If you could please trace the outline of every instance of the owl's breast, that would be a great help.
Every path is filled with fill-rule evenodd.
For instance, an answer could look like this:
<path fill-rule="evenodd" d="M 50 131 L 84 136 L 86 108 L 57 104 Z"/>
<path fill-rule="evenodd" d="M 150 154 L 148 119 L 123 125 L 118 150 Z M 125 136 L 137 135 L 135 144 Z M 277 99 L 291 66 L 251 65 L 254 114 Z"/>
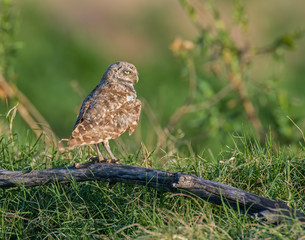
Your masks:
<path fill-rule="evenodd" d="M 135 100 L 136 97 L 133 95 L 129 95 L 126 97 L 126 101 L 130 101 Z"/>

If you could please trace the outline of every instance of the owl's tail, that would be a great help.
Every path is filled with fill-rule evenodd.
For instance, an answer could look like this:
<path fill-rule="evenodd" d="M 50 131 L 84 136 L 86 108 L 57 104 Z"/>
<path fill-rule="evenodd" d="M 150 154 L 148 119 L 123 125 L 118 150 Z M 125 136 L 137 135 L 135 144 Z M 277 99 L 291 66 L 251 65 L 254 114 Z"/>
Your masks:
<path fill-rule="evenodd" d="M 69 146 L 75 146 L 80 145 L 79 142 L 80 141 L 76 141 L 79 139 L 74 138 L 71 136 L 67 141 Z"/>
<path fill-rule="evenodd" d="M 98 143 L 96 142 L 87 142 L 82 139 L 80 139 L 80 138 L 76 136 L 76 137 L 71 136 L 67 141 L 69 146 L 73 147 L 75 146 L 79 146 L 91 144 Z"/>

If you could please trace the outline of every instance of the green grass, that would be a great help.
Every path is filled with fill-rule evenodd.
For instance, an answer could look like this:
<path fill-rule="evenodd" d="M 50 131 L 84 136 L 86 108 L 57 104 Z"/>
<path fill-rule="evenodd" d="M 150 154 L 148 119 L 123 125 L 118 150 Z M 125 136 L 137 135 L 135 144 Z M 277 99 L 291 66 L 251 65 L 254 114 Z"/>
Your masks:
<path fill-rule="evenodd" d="M 188 36 L 184 40 L 191 40 L 197 47 L 192 51 L 177 57 L 168 48 L 175 35 L 182 35 L 169 25 L 167 13 L 162 16 L 153 9 L 148 12 L 143 11 L 143 16 L 125 27 L 132 34 L 138 34 L 139 29 L 144 39 L 152 39 L 150 47 L 155 53 L 142 59 L 135 56 L 124 56 L 127 61 L 131 60 L 138 68 L 141 80 L 136 86 L 137 92 L 144 105 L 140 123 L 134 135 L 128 138 L 126 134 L 118 140 L 118 149 L 111 143 L 116 155 L 123 159 L 122 163 L 191 174 L 230 185 L 266 197 L 286 202 L 291 207 L 305 213 L 305 151 L 302 137 L 304 125 L 303 89 L 299 87 L 303 82 L 304 70 L 302 48 L 297 47 L 299 60 L 283 61 L 283 49 L 266 55 L 275 55 L 274 67 L 259 57 L 261 74 L 241 73 L 246 76 L 245 85 L 266 132 L 270 131 L 274 139 L 267 139 L 264 146 L 256 142 L 250 125 L 247 121 L 237 92 L 233 91 L 213 106 L 184 116 L 171 132 L 170 141 L 161 149 L 155 149 L 157 144 L 158 128 L 163 129 L 174 112 L 188 100 L 190 71 L 186 60 L 194 61 L 196 84 L 195 103 L 203 103 L 210 100 L 229 82 L 225 75 L 214 73 L 207 63 L 211 56 L 226 55 L 218 51 L 222 49 L 231 50 L 231 54 L 238 59 L 237 53 L 227 41 L 230 34 L 220 29 L 218 38 L 209 38 L 209 30 L 202 28 L 196 37 Z M 300 223 L 294 221 L 280 225 L 263 224 L 226 206 L 216 206 L 195 197 L 169 193 L 158 194 L 155 190 L 140 186 L 125 184 L 117 184 L 111 189 L 106 182 L 87 182 L 26 188 L 0 189 L 0 239 L 206 239 L 299 239 L 305 236 L 305 232 Z M 43 12 L 29 5 L 10 5 L 10 1 L 1 1 L 2 7 L 0 17 L 2 21 L 0 45 L 2 46 L 1 62 L 4 67 L 0 72 L 11 82 L 15 83 L 47 120 L 56 134 L 63 139 L 69 137 L 82 101 L 98 82 L 105 69 L 117 56 L 101 42 L 98 49 L 81 29 L 75 33 L 59 26 Z M 42 136 L 36 139 L 19 115 L 8 117 L 14 120 L 13 131 L 19 133 L 9 137 L 6 114 L 17 102 L 13 100 L 0 102 L 0 168 L 11 170 L 23 170 L 53 168 L 72 165 L 76 162 L 85 162 L 94 152 L 89 146 L 62 153 L 51 146 L 47 147 Z M 268 15 L 266 21 L 276 34 L 269 31 L 268 44 L 280 35 Z M 290 25 L 280 23 L 280 30 L 291 29 Z M 246 137 L 231 137 L 232 133 L 240 136 L 243 132 Z M 216 64 L 225 72 L 221 61 Z M 179 1 L 187 8 L 188 1 Z M 290 117 L 300 129 L 294 126 Z M 242 14 L 242 7 L 237 9 Z M 280 70 L 285 65 L 286 71 Z M 242 1 L 234 1 L 237 5 Z M 284 19 L 279 11 L 279 16 Z"/>
<path fill-rule="evenodd" d="M 280 225 L 262 224 L 253 219 L 226 206 L 217 206 L 206 202 L 199 198 L 169 193 L 157 194 L 155 190 L 135 185 L 117 183 L 113 188 L 109 188 L 107 183 L 93 181 L 79 183 L 75 182 L 63 185 L 54 184 L 47 186 L 28 188 L 15 188 L 1 190 L 0 209 L 0 239 L 107 239 L 257 239 L 298 239 L 305 235 L 300 223 L 294 221 Z M 193 157 L 187 157 L 187 153 L 178 153 L 185 157 L 173 156 L 166 162 L 153 154 L 150 159 L 150 167 L 173 171 L 180 171 L 223 183 L 229 184 L 247 191 L 278 200 L 285 201 L 289 206 L 304 212 L 305 206 L 305 171 L 304 148 L 300 148 L 297 154 L 287 149 L 275 149 L 269 140 L 265 146 L 245 142 L 237 144 L 234 149 L 228 149 L 213 160 L 205 159 L 199 156 Z M 47 148 L 42 137 L 36 141 L 30 134 L 25 142 L 21 141 L 17 134 L 11 138 L 3 134 L 0 138 L 0 155 L 1 167 L 9 170 L 36 169 L 59 167 L 70 165 L 75 162 L 86 161 L 89 155 L 94 154 L 90 148 L 77 149 L 69 152 L 59 153 L 53 147 Z M 121 163 L 134 165 L 145 166 L 143 149 L 139 149 L 138 154 L 131 155 Z M 121 157 L 119 152 L 115 149 L 117 155 Z"/>

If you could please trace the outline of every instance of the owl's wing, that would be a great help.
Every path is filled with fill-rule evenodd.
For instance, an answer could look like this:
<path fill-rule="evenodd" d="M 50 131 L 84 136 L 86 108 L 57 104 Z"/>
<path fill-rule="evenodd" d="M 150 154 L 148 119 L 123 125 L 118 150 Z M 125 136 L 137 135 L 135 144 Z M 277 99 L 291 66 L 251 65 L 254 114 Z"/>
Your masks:
<path fill-rule="evenodd" d="M 88 95 L 82 104 L 80 111 L 75 124 L 73 130 L 77 127 L 77 125 L 81 123 L 84 119 L 83 118 L 85 114 L 88 110 L 90 105 L 91 105 L 92 99 L 90 95 Z"/>
<path fill-rule="evenodd" d="M 92 109 L 92 107 L 95 103 L 93 96 L 92 98 L 93 93 L 92 91 L 86 98 L 82 104 L 80 111 L 73 130 L 72 132 L 72 136 L 70 137 L 68 141 L 68 145 L 72 146 L 79 145 L 83 145 L 88 144 L 92 141 L 96 142 L 97 140 L 98 139 L 93 139 L 94 135 L 90 136 L 91 133 L 92 135 L 92 130 L 93 126 L 90 123 L 90 118 L 88 120 L 88 115 L 90 116 L 90 113 Z"/>
<path fill-rule="evenodd" d="M 93 117 L 87 118 L 90 113 L 97 111 L 96 106 L 93 109 L 89 104 L 87 107 L 87 101 L 82 108 L 85 113 L 80 113 L 80 119 L 72 133 L 72 135 L 68 143 L 70 146 L 91 144 L 98 143 L 110 139 L 114 139 L 118 137 L 127 130 L 129 130 L 129 134 L 133 133 L 138 123 L 140 115 L 141 109 L 141 104 L 140 100 L 136 100 L 133 104 L 129 103 L 122 104 L 119 108 L 110 110 L 103 105 L 103 109 L 107 109 L 103 113 L 103 117 L 95 119 Z M 94 104 L 94 101 L 91 103 Z"/>
<path fill-rule="evenodd" d="M 130 114 L 134 115 L 133 116 L 133 118 L 130 124 L 129 125 L 129 135 L 130 135 L 134 132 L 139 120 L 141 111 L 141 101 L 137 99 L 135 103 L 135 105 L 131 111 L 130 110 Z"/>
<path fill-rule="evenodd" d="M 102 88 L 102 86 L 105 85 L 105 81 L 103 81 L 93 89 L 91 93 L 87 96 L 83 102 L 78 116 L 75 124 L 73 130 L 81 123 L 84 121 L 85 116 L 88 111 L 90 111 L 90 108 L 94 105 L 95 97 L 94 95 L 99 94 L 101 94 L 101 92 L 98 92 L 99 87 L 101 90 Z"/>

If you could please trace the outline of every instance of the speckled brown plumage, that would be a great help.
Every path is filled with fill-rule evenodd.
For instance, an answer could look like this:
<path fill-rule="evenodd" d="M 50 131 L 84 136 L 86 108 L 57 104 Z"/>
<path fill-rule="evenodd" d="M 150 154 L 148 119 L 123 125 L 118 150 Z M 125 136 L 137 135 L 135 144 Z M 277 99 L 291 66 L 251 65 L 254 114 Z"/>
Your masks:
<path fill-rule="evenodd" d="M 82 105 L 71 136 L 68 141 L 69 146 L 77 146 L 93 144 L 97 144 L 98 157 L 100 161 L 104 160 L 100 152 L 98 144 L 102 143 L 110 156 L 111 159 L 116 160 L 109 147 L 108 140 L 116 138 L 129 129 L 129 136 L 134 132 L 139 120 L 141 109 L 141 101 L 137 99 L 136 92 L 133 86 L 133 83 L 138 81 L 138 73 L 136 68 L 134 65 L 127 62 L 118 62 L 109 66 L 102 78 L 100 82 L 88 96 L 87 96 Z"/>

